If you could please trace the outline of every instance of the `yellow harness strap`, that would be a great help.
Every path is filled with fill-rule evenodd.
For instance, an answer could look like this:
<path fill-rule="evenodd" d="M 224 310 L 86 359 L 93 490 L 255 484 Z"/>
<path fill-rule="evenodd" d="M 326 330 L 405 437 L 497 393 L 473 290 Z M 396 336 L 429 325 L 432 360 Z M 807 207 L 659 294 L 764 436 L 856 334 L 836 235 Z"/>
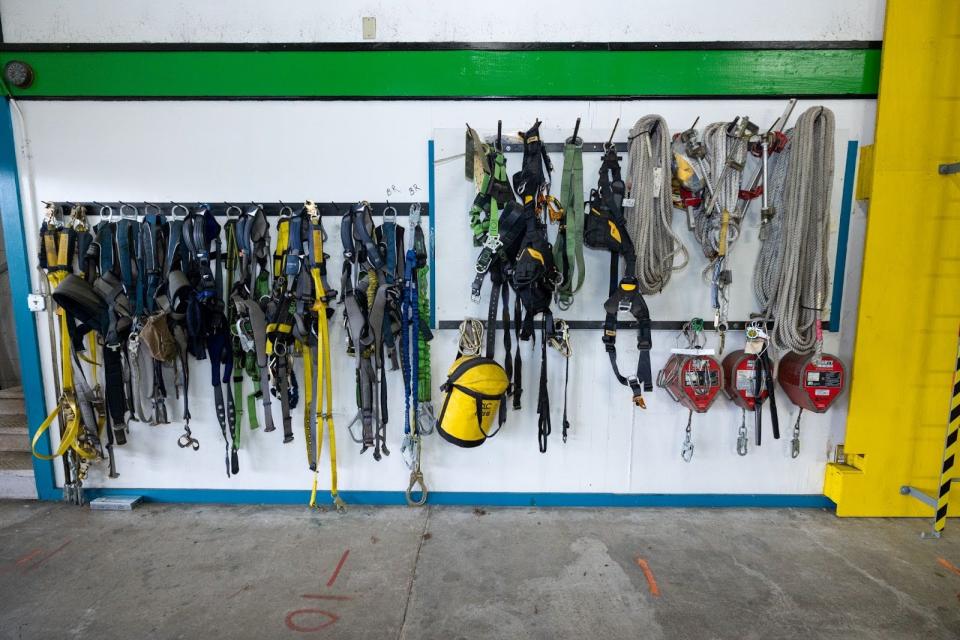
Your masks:
<path fill-rule="evenodd" d="M 323 432 L 325 428 L 329 435 L 331 474 L 331 494 L 335 507 L 339 510 L 343 510 L 345 506 L 338 493 L 338 485 L 336 455 L 336 440 L 333 416 L 333 400 L 331 354 L 326 298 L 327 294 L 320 275 L 320 266 L 324 261 L 322 233 L 319 226 L 315 225 L 312 231 L 314 252 L 311 273 L 315 288 L 315 301 L 313 309 L 317 314 L 318 332 L 318 343 L 316 388 L 317 406 L 316 410 L 317 430 L 317 439 L 315 445 L 315 457 L 317 464 L 315 469 L 309 505 L 315 507 Z"/>
<path fill-rule="evenodd" d="M 718 255 L 722 257 L 726 255 L 727 251 L 728 237 L 728 230 L 730 214 L 725 208 L 721 214 L 721 224 L 719 232 L 718 245 Z"/>

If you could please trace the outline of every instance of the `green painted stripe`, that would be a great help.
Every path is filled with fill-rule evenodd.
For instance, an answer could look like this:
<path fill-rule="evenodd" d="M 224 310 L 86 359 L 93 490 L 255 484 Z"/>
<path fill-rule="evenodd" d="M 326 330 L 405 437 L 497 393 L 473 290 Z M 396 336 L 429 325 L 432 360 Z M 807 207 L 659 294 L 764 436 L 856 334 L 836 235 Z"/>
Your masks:
<path fill-rule="evenodd" d="M 517 97 L 809 96 L 871 96 L 877 93 L 881 51 L 876 49 L 800 50 L 555 51 L 413 50 L 395 51 L 218 51 L 0 52 L 0 63 L 19 58 L 35 67 L 35 85 L 25 90 L 13 89 L 14 96 L 26 98 L 135 97 L 151 98 L 230 97 L 390 97 L 394 98 Z"/>

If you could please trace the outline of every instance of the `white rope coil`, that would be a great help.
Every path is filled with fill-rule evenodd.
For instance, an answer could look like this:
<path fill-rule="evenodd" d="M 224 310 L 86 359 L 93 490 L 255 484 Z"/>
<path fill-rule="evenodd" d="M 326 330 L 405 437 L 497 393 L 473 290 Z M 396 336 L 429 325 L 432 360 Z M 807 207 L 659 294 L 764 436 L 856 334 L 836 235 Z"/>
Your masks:
<path fill-rule="evenodd" d="M 791 134 L 787 158 L 780 159 L 773 173 L 772 186 L 773 203 L 776 208 L 771 228 L 758 257 L 754 280 L 755 294 L 766 316 L 775 322 L 771 337 L 775 346 L 780 349 L 804 354 L 821 350 L 816 328 L 825 304 L 829 279 L 828 250 L 831 193 L 834 168 L 834 114 L 827 108 L 813 107 L 801 114 Z"/>
<path fill-rule="evenodd" d="M 671 136 L 665 119 L 658 115 L 648 115 L 639 119 L 631 130 L 629 140 L 630 179 L 628 184 L 634 205 L 625 209 L 628 231 L 636 250 L 636 274 L 641 291 L 645 294 L 658 293 L 665 287 L 674 271 L 679 271 L 687 265 L 689 256 L 686 248 L 672 229 L 673 208 L 671 197 Z M 679 255 L 681 264 L 675 264 Z"/>

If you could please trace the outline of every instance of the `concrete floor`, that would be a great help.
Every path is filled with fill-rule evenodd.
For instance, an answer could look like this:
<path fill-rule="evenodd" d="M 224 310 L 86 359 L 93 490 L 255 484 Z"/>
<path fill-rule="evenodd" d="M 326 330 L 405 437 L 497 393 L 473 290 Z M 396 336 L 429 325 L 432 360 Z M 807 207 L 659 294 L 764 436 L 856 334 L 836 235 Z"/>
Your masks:
<path fill-rule="evenodd" d="M 960 522 L 951 522 L 943 540 L 920 540 L 917 534 L 929 521 L 841 520 L 820 510 L 594 510 L 429 508 L 352 508 L 344 515 L 293 507 L 143 506 L 132 512 L 97 512 L 57 504 L 0 501 L 0 638 L 369 638 L 450 639 L 779 638 L 959 638 L 960 627 Z"/>

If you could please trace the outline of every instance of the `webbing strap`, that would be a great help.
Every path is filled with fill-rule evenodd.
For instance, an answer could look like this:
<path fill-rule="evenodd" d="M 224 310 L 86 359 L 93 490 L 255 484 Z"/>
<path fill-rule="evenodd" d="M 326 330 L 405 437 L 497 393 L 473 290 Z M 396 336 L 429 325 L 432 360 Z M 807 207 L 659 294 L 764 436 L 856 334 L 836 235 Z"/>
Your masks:
<path fill-rule="evenodd" d="M 564 145 L 564 156 L 560 200 L 564 213 L 554 250 L 555 263 L 562 266 L 563 281 L 557 290 L 558 301 L 561 306 L 572 303 L 573 296 L 583 285 L 585 274 L 583 247 L 584 204 L 582 145 L 569 142 Z"/>

